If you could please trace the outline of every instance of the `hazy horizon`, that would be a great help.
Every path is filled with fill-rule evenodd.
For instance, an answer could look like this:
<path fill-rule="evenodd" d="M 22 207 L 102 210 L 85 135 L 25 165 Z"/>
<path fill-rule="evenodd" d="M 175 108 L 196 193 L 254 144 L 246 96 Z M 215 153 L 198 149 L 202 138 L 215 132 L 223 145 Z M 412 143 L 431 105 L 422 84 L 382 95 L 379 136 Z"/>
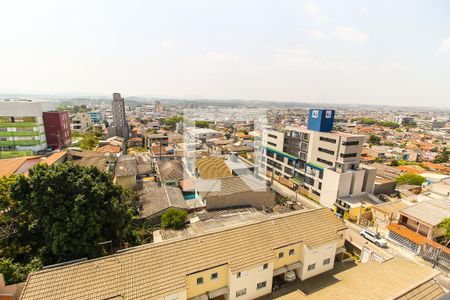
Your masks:
<path fill-rule="evenodd" d="M 411 107 L 450 107 L 450 20 L 447 16 L 450 4 L 444 0 L 427 3 L 419 1 L 283 1 L 279 2 L 223 0 L 213 1 L 68 1 L 42 0 L 42 1 L 1 2 L 0 35 L 4 47 L 0 47 L 0 94 L 92 95 L 92 97 L 107 97 L 116 91 L 127 97 L 147 97 L 172 99 L 251 100 L 335 104 L 387 105 Z"/>

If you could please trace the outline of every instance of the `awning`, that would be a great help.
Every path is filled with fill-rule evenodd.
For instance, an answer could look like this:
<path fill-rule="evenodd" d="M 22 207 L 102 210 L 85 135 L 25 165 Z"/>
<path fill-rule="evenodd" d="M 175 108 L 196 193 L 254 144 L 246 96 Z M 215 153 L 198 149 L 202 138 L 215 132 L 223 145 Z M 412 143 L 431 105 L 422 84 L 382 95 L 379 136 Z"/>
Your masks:
<path fill-rule="evenodd" d="M 281 267 L 279 268 L 274 270 L 273 275 L 274 276 L 276 276 L 287 272 L 289 270 L 285 267 Z"/>
<path fill-rule="evenodd" d="M 208 292 L 209 299 L 214 298 L 219 296 L 224 295 L 229 293 L 229 289 L 226 285 L 226 287 L 220 288 L 210 292 Z"/>
<path fill-rule="evenodd" d="M 298 262 L 287 266 L 286 267 L 288 271 L 293 271 L 291 270 L 297 269 L 302 267 L 302 263 L 300 262 Z"/>

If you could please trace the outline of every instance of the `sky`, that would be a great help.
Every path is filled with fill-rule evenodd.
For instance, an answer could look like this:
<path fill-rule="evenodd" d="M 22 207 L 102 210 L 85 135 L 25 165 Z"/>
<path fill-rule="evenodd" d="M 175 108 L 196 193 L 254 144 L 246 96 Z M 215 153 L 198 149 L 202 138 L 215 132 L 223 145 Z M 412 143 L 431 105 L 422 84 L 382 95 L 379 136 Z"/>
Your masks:
<path fill-rule="evenodd" d="M 167 0 L 159 1 L 145 0 L 109 1 L 95 0 L 40 0 L 20 1 L 0 0 L 0 93 L 31 93 L 105 95 L 120 92 L 125 96 L 167 97 L 176 98 L 247 99 L 337 103 L 410 105 L 450 107 L 450 2 L 445 0 L 425 1 L 414 0 L 372 1 L 233 0 Z"/>

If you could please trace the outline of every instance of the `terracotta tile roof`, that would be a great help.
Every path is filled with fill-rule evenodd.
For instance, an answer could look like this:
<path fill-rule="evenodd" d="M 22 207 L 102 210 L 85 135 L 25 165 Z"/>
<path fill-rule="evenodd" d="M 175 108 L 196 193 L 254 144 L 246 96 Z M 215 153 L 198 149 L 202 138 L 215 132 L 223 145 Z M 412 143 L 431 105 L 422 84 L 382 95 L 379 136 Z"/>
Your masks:
<path fill-rule="evenodd" d="M 327 207 L 321 209 L 289 213 L 239 226 L 219 230 L 192 237 L 136 247 L 125 252 L 101 258 L 40 271 L 30 274 L 21 296 L 21 300 L 58 299 L 105 299 L 119 295 L 126 299 L 159 299 L 186 290 L 186 274 L 192 273 L 226 263 L 233 273 L 254 267 L 275 259 L 275 253 L 272 249 L 298 242 L 303 242 L 310 248 L 340 239 L 339 231 L 346 229 L 344 223 L 333 215 Z"/>
<path fill-rule="evenodd" d="M 44 163 L 48 165 L 52 165 L 53 164 L 68 154 L 67 153 L 66 151 L 60 151 L 62 152 L 58 152 L 54 153 L 42 161 L 42 163 Z"/>
<path fill-rule="evenodd" d="M 223 158 L 217 157 L 204 157 L 196 160 L 195 164 L 201 178 L 204 179 L 214 179 L 233 176 L 230 170 L 226 164 Z"/>
<path fill-rule="evenodd" d="M 425 171 L 425 170 L 419 167 L 415 167 L 406 165 L 404 166 L 398 166 L 397 168 L 400 170 L 411 173 L 420 174 L 424 173 Z"/>
<path fill-rule="evenodd" d="M 119 146 L 111 145 L 105 145 L 105 146 L 97 148 L 95 151 L 97 152 L 106 153 L 119 153 L 121 152 L 121 148 Z"/>
<path fill-rule="evenodd" d="M 22 157 L 9 159 L 0 159 L 0 177 L 9 176 L 16 174 L 16 173 L 20 167 L 28 161 L 31 160 L 36 160 L 36 163 L 39 162 L 40 156 L 26 156 Z"/>
<path fill-rule="evenodd" d="M 169 160 L 169 161 L 158 163 L 158 168 L 161 180 L 165 181 L 166 180 L 180 180 L 184 178 L 184 169 L 181 161 L 179 160 Z"/>
<path fill-rule="evenodd" d="M 387 229 L 398 234 L 399 235 L 409 240 L 418 245 L 427 244 L 439 249 L 443 247 L 444 246 L 421 235 L 400 224 L 391 224 L 387 226 Z M 442 250 L 448 254 L 450 254 L 450 249 L 446 247 L 445 246 Z"/>

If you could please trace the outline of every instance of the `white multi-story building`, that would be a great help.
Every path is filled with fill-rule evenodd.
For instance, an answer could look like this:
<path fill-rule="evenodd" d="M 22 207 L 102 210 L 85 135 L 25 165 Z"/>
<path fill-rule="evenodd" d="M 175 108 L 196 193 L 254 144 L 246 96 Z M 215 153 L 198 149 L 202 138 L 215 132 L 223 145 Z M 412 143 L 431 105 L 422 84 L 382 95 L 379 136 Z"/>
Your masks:
<path fill-rule="evenodd" d="M 89 112 L 77 112 L 75 116 L 72 118 L 71 127 L 72 131 L 77 132 L 85 132 L 89 127 L 93 125 L 90 114 Z"/>
<path fill-rule="evenodd" d="M 320 110 L 318 114 L 313 112 L 319 110 L 310 110 L 310 120 L 319 124 L 308 124 L 308 128 L 287 126 L 284 131 L 264 130 L 262 144 L 262 156 L 260 170 L 273 178 L 294 188 L 299 189 L 301 193 L 319 202 L 326 207 L 333 208 L 335 203 L 338 198 L 368 194 L 372 193 L 376 172 L 374 168 L 359 164 L 364 140 L 364 136 L 331 131 L 334 112 Z M 321 116 L 330 124 L 320 125 Z"/>
<path fill-rule="evenodd" d="M 55 104 L 50 101 L 24 100 L 0 100 L 0 150 L 26 150 L 37 151 L 46 149 L 47 145 L 43 117 L 43 112 L 50 111 L 55 109 Z"/>

